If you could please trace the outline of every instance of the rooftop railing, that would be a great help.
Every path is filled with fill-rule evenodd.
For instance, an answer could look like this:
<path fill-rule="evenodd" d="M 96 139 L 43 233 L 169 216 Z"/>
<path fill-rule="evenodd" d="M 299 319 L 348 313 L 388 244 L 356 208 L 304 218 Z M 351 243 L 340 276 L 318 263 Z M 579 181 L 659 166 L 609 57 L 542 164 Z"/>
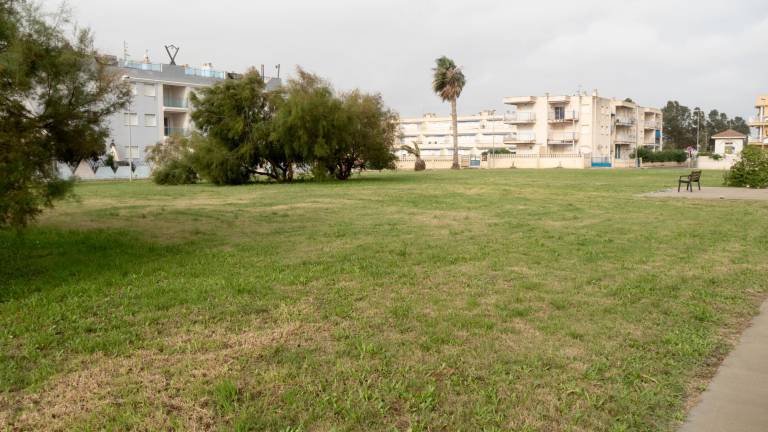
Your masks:
<path fill-rule="evenodd" d="M 162 72 L 162 64 L 152 63 L 135 62 L 131 61 L 123 62 L 122 66 L 128 68 L 140 70 L 149 71 Z"/>
<path fill-rule="evenodd" d="M 210 69 L 200 69 L 196 68 L 186 67 L 185 70 L 185 75 L 196 76 L 208 78 L 224 79 L 226 76 L 225 72 L 221 71 L 218 71 Z"/>

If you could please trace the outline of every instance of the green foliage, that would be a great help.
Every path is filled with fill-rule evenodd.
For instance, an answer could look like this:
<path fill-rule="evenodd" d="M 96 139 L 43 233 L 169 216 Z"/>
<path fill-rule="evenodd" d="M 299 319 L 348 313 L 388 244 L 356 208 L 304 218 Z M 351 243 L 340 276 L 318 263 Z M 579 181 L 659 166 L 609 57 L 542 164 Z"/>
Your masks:
<path fill-rule="evenodd" d="M 273 118 L 280 102 L 279 95 L 267 92 L 262 78 L 258 72 L 251 68 L 241 79 L 224 81 L 208 88 L 201 89 L 198 94 L 193 94 L 191 99 L 196 108 L 192 115 L 194 122 L 204 133 L 194 144 L 195 154 L 192 159 L 195 169 L 206 179 L 217 184 L 241 184 L 250 181 L 253 175 L 264 175 L 278 181 L 291 181 L 293 176 L 293 165 L 297 161 L 288 157 L 282 147 L 272 139 L 271 130 Z"/>
<path fill-rule="evenodd" d="M 674 162 L 683 163 L 689 158 L 685 150 L 677 149 L 666 149 L 658 151 L 653 151 L 643 147 L 637 150 L 637 152 L 632 152 L 629 158 L 635 158 L 639 156 L 643 161 L 648 163 L 657 162 Z"/>
<path fill-rule="evenodd" d="M 334 177 L 340 180 L 347 180 L 354 169 L 382 169 L 390 166 L 394 158 L 392 148 L 397 132 L 397 115 L 386 107 L 381 96 L 377 94 L 366 94 L 356 90 L 337 95 L 328 82 L 299 68 L 296 79 L 289 81 L 272 126 L 271 140 L 281 143 L 288 159 L 311 164 L 318 178 Z M 327 175 L 322 175 L 318 170 L 324 170 Z"/>
<path fill-rule="evenodd" d="M 707 115 L 697 107 L 692 110 L 676 101 L 668 101 L 667 105 L 662 109 L 663 114 L 665 145 L 683 150 L 689 146 L 695 146 L 697 141 L 697 129 L 699 138 L 700 148 L 707 151 L 711 146 L 711 136 L 728 129 L 733 129 L 746 135 L 750 133 L 749 126 L 742 117 L 729 118 L 726 113 L 722 113 L 717 110 L 711 110 Z"/>
<path fill-rule="evenodd" d="M 182 136 L 171 136 L 164 142 L 158 143 L 150 149 L 147 160 L 152 163 L 154 168 L 152 175 L 154 182 L 158 184 L 169 185 L 191 184 L 196 183 L 198 179 L 198 175 L 192 164 L 192 153 L 190 147 L 190 140 Z"/>
<path fill-rule="evenodd" d="M 506 148 L 501 147 L 501 148 L 490 149 L 483 152 L 482 151 L 482 155 L 497 154 L 513 154 L 511 153 L 513 152 Z"/>
<path fill-rule="evenodd" d="M 454 101 L 459 98 L 466 83 L 466 79 L 460 67 L 458 67 L 454 61 L 445 56 L 436 59 L 436 65 L 433 69 L 433 79 L 432 86 L 433 90 L 444 102 L 449 101 Z"/>
<path fill-rule="evenodd" d="M 749 146 L 742 151 L 740 160 L 736 162 L 730 170 L 724 174 L 724 183 L 729 186 L 757 188 L 764 188 L 768 187 L 768 152 L 757 147 Z"/>
<path fill-rule="evenodd" d="M 102 154 L 108 131 L 105 119 L 123 107 L 130 98 L 130 91 L 108 67 L 100 62 L 89 30 L 76 30 L 73 37 L 68 37 L 73 26 L 65 9 L 49 17 L 33 2 L 3 0 L 0 4 L 0 173 L 0 228 L 9 226 L 22 227 L 57 199 L 67 195 L 72 182 L 59 180 L 54 160 L 75 166 L 82 160 L 95 158 Z"/>

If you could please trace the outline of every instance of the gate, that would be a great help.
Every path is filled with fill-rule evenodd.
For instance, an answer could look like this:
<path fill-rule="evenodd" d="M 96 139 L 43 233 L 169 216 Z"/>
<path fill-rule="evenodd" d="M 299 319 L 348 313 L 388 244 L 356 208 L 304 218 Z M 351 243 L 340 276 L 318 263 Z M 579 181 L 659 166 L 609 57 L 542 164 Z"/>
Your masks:
<path fill-rule="evenodd" d="M 609 169 L 612 165 L 610 156 L 601 156 L 597 157 L 592 157 L 591 163 L 591 167 L 609 167 Z"/>

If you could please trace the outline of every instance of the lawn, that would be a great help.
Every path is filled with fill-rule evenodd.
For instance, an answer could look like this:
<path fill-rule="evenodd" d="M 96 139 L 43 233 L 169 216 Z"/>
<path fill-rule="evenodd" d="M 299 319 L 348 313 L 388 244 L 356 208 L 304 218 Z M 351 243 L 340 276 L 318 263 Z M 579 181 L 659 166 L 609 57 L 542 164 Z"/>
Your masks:
<path fill-rule="evenodd" d="M 487 170 L 480 171 L 366 174 L 347 182 L 215 187 L 206 185 L 163 187 L 146 182 L 78 184 L 76 201 L 62 202 L 22 235 L 0 233 L 0 429 L 75 429 L 341 431 L 445 430 L 586 431 L 673 430 L 768 292 L 768 202 L 650 199 L 638 194 L 673 186 L 679 172 L 672 170 Z M 703 185 L 719 183 L 721 174 L 705 172 Z"/>

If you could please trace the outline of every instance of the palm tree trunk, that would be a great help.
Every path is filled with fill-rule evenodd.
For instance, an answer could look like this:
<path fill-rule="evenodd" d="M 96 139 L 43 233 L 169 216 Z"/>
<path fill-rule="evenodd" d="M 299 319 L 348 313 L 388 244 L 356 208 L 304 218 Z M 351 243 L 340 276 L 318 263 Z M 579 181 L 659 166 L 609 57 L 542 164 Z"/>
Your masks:
<path fill-rule="evenodd" d="M 458 140 L 457 119 L 456 100 L 454 97 L 451 101 L 451 118 L 452 122 L 453 142 L 453 161 L 451 169 L 460 169 L 458 150 Z"/>

